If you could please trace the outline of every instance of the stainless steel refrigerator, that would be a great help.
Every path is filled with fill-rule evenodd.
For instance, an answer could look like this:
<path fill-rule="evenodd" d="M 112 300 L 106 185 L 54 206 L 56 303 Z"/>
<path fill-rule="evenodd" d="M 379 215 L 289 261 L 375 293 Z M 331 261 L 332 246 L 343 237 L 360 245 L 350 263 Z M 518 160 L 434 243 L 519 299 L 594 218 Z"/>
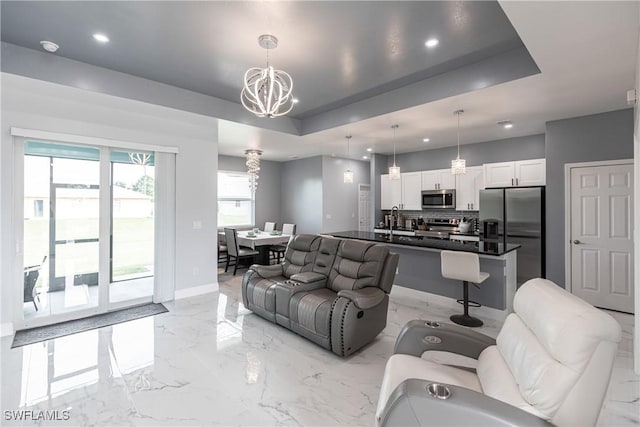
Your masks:
<path fill-rule="evenodd" d="M 522 245 L 517 254 L 517 282 L 518 286 L 530 279 L 536 277 L 546 277 L 545 262 L 545 187 L 524 187 L 522 188 L 504 188 L 480 190 L 479 215 L 481 240 L 484 240 L 484 229 L 483 225 L 485 221 L 494 221 L 498 223 L 499 241 L 503 243 L 512 243 Z"/>

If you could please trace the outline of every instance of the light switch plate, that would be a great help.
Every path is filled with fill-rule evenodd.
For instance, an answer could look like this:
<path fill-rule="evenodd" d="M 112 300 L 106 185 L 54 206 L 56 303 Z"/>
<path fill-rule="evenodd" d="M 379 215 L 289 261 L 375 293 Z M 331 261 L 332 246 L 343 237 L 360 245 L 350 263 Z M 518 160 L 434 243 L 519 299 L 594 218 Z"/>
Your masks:
<path fill-rule="evenodd" d="M 202 229 L 202 221 L 198 220 L 194 220 L 193 223 L 193 229 Z"/>

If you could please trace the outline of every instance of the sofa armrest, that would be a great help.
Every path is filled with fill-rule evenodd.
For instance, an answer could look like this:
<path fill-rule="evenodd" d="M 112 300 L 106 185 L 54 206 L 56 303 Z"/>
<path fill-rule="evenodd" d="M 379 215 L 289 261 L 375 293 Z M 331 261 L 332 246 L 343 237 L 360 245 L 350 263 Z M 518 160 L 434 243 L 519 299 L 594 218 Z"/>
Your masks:
<path fill-rule="evenodd" d="M 306 283 L 299 282 L 292 280 L 287 280 L 284 282 L 277 282 L 275 287 L 276 301 L 276 314 L 288 319 L 289 317 L 289 307 L 291 299 L 295 294 L 302 292 L 306 292 L 324 288 L 326 287 L 326 277 L 323 276 L 323 278 L 314 282 Z"/>
<path fill-rule="evenodd" d="M 253 264 L 249 269 L 255 272 L 263 278 L 267 279 L 280 276 L 283 274 L 282 264 L 268 265 Z"/>
<path fill-rule="evenodd" d="M 472 425 L 501 426 L 538 426 L 551 427 L 550 423 L 530 413 L 508 404 L 472 390 L 457 386 L 445 384 L 439 385 L 448 389 L 449 397 L 445 399 L 446 392 L 438 397 L 431 395 L 428 388 L 433 381 L 414 379 L 407 379 L 398 386 L 387 399 L 386 404 L 376 418 L 376 426 L 445 426 Z"/>
<path fill-rule="evenodd" d="M 323 280 L 326 281 L 327 277 L 324 275 L 319 273 L 308 271 L 310 272 L 305 272 L 292 275 L 290 279 L 296 282 L 304 283 L 305 284 L 319 281 Z"/>
<path fill-rule="evenodd" d="M 376 287 L 367 287 L 362 289 L 352 290 L 342 290 L 338 292 L 338 297 L 343 297 L 350 300 L 360 309 L 369 309 L 381 303 L 384 299 L 385 293 L 380 289 Z"/>
<path fill-rule="evenodd" d="M 419 357 L 426 351 L 433 350 L 450 352 L 459 354 L 476 359 L 485 348 L 496 344 L 495 339 L 480 333 L 458 325 L 420 320 L 414 320 L 405 324 L 396 341 L 394 353 L 408 354 Z"/>

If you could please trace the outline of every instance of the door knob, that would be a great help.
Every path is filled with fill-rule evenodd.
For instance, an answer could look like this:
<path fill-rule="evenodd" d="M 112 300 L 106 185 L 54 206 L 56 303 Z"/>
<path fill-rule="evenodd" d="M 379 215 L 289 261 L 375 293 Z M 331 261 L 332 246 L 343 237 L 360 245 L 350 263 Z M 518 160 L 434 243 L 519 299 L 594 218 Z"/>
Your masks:
<path fill-rule="evenodd" d="M 582 243 L 578 240 L 574 240 L 573 243 L 576 244 L 580 244 Z"/>

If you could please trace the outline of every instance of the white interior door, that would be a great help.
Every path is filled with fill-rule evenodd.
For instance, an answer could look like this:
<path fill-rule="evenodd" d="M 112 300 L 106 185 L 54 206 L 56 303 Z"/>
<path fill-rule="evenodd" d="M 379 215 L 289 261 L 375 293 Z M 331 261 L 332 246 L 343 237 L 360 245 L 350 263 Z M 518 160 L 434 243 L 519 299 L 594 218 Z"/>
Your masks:
<path fill-rule="evenodd" d="M 597 307 L 632 313 L 634 305 L 633 286 L 633 164 L 619 164 L 615 165 L 571 168 L 570 181 L 570 207 L 571 231 L 570 235 L 571 273 L 571 289 L 573 293 Z"/>
<path fill-rule="evenodd" d="M 371 212 L 370 187 L 367 185 L 361 185 L 359 189 L 359 231 L 372 231 L 371 216 Z"/>

